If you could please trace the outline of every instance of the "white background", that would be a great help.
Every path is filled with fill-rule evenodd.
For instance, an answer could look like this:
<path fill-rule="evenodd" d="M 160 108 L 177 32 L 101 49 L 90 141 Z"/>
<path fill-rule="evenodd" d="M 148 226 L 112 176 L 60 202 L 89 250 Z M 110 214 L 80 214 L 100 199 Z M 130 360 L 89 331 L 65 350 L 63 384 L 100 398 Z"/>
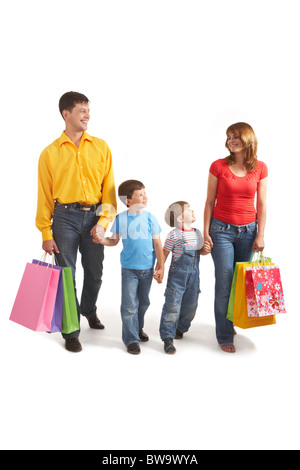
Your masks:
<path fill-rule="evenodd" d="M 1 6 L 1 211 L 1 262 L 0 419 L 0 445 L 2 449 L 293 449 L 299 449 L 299 279 L 297 275 L 299 139 L 299 27 L 296 1 L 190 0 L 152 0 L 18 1 L 10 1 Z M 32 332 L 8 320 L 26 262 L 42 257 L 41 236 L 35 226 L 38 158 L 42 150 L 62 133 L 64 126 L 58 111 L 58 98 L 70 89 L 86 94 L 92 103 L 89 133 L 107 140 L 113 155 L 116 185 L 129 178 L 140 179 L 145 183 L 149 198 L 149 208 L 158 218 L 163 229 L 162 238 L 169 232 L 163 218 L 166 207 L 175 200 L 187 199 L 193 207 L 198 218 L 196 225 L 201 231 L 208 173 L 211 162 L 228 154 L 224 146 L 226 128 L 236 121 L 246 121 L 253 126 L 259 140 L 258 155 L 269 167 L 268 216 L 265 253 L 280 265 L 288 315 L 279 317 L 276 326 L 238 331 L 235 356 L 221 352 L 215 340 L 213 308 L 214 272 L 211 256 L 201 258 L 201 295 L 198 313 L 190 331 L 181 342 L 176 342 L 177 354 L 171 357 L 164 354 L 158 331 L 164 288 L 154 283 L 145 328 L 151 338 L 137 357 L 127 354 L 121 341 L 120 300 L 120 247 L 106 248 L 105 271 L 97 309 L 106 329 L 100 332 L 90 330 L 83 318 L 81 339 L 84 351 L 77 356 L 66 351 L 61 336 Z M 79 268 L 78 285 L 82 282 Z"/>

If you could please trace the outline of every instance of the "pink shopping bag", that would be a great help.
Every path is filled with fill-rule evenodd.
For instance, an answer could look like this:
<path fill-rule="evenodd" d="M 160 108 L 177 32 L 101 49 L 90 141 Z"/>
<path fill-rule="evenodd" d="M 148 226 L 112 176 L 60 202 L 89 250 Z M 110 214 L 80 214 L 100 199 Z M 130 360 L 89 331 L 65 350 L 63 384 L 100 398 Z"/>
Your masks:
<path fill-rule="evenodd" d="M 10 320 L 15 322 L 34 331 L 51 331 L 52 318 L 53 316 L 60 273 L 60 271 L 53 268 L 53 265 L 47 265 L 27 263 L 24 272 L 10 316 Z"/>
<path fill-rule="evenodd" d="M 57 290 L 56 298 L 53 315 L 52 319 L 51 330 L 49 333 L 54 333 L 63 331 L 62 330 L 62 326 L 63 306 L 63 291 L 62 270 L 63 268 L 56 265 L 52 265 L 52 267 L 60 272 L 58 285 Z M 41 261 L 33 259 L 32 262 L 34 264 L 41 264 L 45 266 L 49 265 L 48 264 L 44 262 L 41 263 Z"/>
<path fill-rule="evenodd" d="M 278 267 L 279 266 L 266 265 L 262 266 L 253 266 L 246 269 L 246 286 L 247 308 L 248 317 L 260 317 L 286 313 L 280 271 Z"/>

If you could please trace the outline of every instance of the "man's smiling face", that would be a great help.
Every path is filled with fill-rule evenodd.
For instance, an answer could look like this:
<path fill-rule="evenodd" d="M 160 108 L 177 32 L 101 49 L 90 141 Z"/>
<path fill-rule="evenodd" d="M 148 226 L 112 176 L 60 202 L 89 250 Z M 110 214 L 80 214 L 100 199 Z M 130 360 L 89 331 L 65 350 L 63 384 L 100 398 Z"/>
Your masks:
<path fill-rule="evenodd" d="M 69 127 L 71 127 L 74 132 L 82 132 L 87 130 L 88 124 L 90 117 L 90 112 L 89 103 L 86 103 L 76 103 L 75 107 L 70 111 L 64 111 L 64 117 L 66 122 L 67 122 Z"/>

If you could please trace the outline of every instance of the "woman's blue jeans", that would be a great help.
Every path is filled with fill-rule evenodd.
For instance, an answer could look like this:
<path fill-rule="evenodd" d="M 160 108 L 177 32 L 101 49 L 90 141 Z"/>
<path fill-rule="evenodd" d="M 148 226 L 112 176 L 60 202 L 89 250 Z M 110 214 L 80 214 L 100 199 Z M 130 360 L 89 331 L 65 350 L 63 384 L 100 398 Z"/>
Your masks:
<path fill-rule="evenodd" d="M 213 243 L 212 256 L 215 267 L 215 310 L 216 332 L 217 339 L 220 344 L 233 342 L 234 334 L 233 323 L 226 318 L 232 281 L 236 262 L 250 261 L 253 253 L 253 244 L 257 234 L 257 222 L 246 225 L 237 226 L 226 223 L 212 217 L 210 228 L 210 233 Z"/>
<path fill-rule="evenodd" d="M 70 205 L 66 204 L 56 204 L 53 216 L 53 224 L 52 229 L 53 233 L 53 237 L 59 249 L 60 253 L 56 254 L 56 259 L 59 266 L 72 268 L 73 279 L 76 292 L 76 284 L 75 279 L 77 255 L 78 249 L 81 254 L 81 260 L 84 273 L 82 293 L 80 305 L 76 296 L 78 315 L 79 320 L 81 314 L 87 317 L 95 315 L 96 311 L 96 304 L 100 287 L 102 282 L 102 274 L 104 254 L 104 249 L 103 245 L 93 243 L 90 231 L 99 219 L 95 212 L 90 212 L 74 208 Z M 80 330 L 68 335 L 63 334 L 64 339 L 79 336 Z"/>
<path fill-rule="evenodd" d="M 135 270 L 122 268 L 122 295 L 121 306 L 122 328 L 122 339 L 125 345 L 127 346 L 132 343 L 140 343 L 139 332 L 144 326 L 144 316 L 150 304 L 149 296 L 153 277 L 153 269 L 141 270 Z"/>

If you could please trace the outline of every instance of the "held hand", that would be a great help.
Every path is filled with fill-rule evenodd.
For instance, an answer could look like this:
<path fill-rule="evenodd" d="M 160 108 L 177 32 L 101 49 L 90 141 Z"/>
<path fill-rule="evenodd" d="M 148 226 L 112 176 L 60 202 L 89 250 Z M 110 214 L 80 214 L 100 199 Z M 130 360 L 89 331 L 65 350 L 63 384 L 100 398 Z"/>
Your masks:
<path fill-rule="evenodd" d="M 42 247 L 43 250 L 50 255 L 51 255 L 55 252 L 56 253 L 60 253 L 56 244 L 54 240 L 48 240 L 43 242 Z"/>
<path fill-rule="evenodd" d="M 212 250 L 213 246 L 213 242 L 210 236 L 211 235 L 207 235 L 205 236 L 204 237 L 204 246 L 207 245 L 207 246 L 209 245 Z"/>
<path fill-rule="evenodd" d="M 261 236 L 257 236 L 254 242 L 253 247 L 253 252 L 259 252 L 263 251 L 265 246 L 264 242 L 264 238 Z"/>
<path fill-rule="evenodd" d="M 164 273 L 164 269 L 162 268 L 163 269 L 158 269 L 157 270 L 158 266 L 156 266 L 153 276 L 153 277 L 160 285 L 163 281 Z"/>
<path fill-rule="evenodd" d="M 97 244 L 101 243 L 101 240 L 104 238 L 106 230 L 104 227 L 98 224 L 97 224 L 91 229 L 90 234 L 93 238 L 93 242 Z"/>
<path fill-rule="evenodd" d="M 205 241 L 203 247 L 202 246 L 203 251 L 207 254 L 211 253 L 212 249 L 212 248 L 211 244 L 207 241 Z"/>

